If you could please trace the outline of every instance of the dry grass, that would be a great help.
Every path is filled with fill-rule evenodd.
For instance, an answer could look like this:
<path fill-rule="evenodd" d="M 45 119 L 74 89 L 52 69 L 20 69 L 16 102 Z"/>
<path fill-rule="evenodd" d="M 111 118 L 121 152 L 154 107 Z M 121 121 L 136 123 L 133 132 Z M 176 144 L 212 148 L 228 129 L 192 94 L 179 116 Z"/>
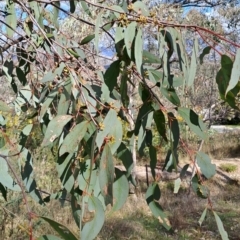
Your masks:
<path fill-rule="evenodd" d="M 239 134 L 233 134 L 227 133 L 225 134 L 215 133 L 208 139 L 210 140 L 206 141 L 203 147 L 203 151 L 210 155 L 212 158 L 217 159 L 233 158 L 237 158 L 240 157 L 240 139 Z"/>

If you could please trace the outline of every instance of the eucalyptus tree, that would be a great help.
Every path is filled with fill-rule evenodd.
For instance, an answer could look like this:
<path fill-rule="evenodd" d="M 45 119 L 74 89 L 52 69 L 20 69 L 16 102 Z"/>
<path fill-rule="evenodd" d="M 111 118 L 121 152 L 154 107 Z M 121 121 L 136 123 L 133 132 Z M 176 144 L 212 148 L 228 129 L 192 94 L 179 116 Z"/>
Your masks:
<path fill-rule="evenodd" d="M 0 20 L 5 27 L 2 31 L 2 39 L 5 43 L 1 46 L 2 72 L 15 93 L 15 99 L 10 103 L 0 100 L 1 147 L 0 158 L 2 166 L 0 180 L 1 191 L 5 199 L 9 190 L 22 192 L 29 219 L 29 239 L 33 239 L 32 220 L 35 216 L 28 203 L 27 194 L 40 204 L 44 205 L 53 198 L 61 198 L 65 192 L 71 195 L 71 205 L 73 216 L 79 229 L 79 237 L 66 227 L 47 217 L 39 216 L 50 224 L 63 239 L 95 239 L 104 224 L 104 213 L 107 206 L 111 205 L 113 211 L 121 209 L 127 199 L 129 190 L 129 181 L 136 185 L 132 172 L 134 166 L 132 154 L 135 148 L 133 141 L 138 138 L 137 151 L 148 148 L 150 157 L 149 162 L 151 169 L 153 180 L 146 192 L 146 202 L 154 215 L 167 230 L 171 230 L 171 224 L 160 204 L 161 190 L 158 183 L 162 179 L 155 171 L 157 160 L 157 149 L 152 140 L 153 136 L 152 127 L 154 122 L 161 138 L 168 143 L 168 149 L 163 170 L 180 173 L 174 183 L 174 191 L 177 192 L 188 169 L 192 168 L 192 175 L 189 186 L 199 197 L 206 199 L 207 206 L 198 222 L 202 223 L 207 213 L 213 213 L 223 240 L 229 238 L 211 200 L 210 191 L 205 184 L 205 180 L 213 177 L 216 172 L 216 166 L 212 164 L 209 156 L 200 151 L 195 152 L 181 144 L 181 134 L 178 121 L 179 116 L 203 142 L 207 137 L 206 126 L 196 113 L 179 100 L 182 85 L 193 86 L 198 65 L 210 51 L 215 51 L 221 59 L 221 66 L 215 77 L 221 98 L 236 109 L 236 97 L 239 91 L 239 72 L 240 50 L 234 51 L 230 48 L 224 52 L 224 42 L 235 49 L 239 49 L 240 44 L 232 41 L 211 29 L 191 24 L 178 23 L 171 18 L 163 19 L 139 0 L 130 4 L 125 0 L 115 3 L 106 2 L 45 0 L 31 1 L 16 1 L 8 0 L 5 10 L 4 20 Z M 34 177 L 34 160 L 26 143 L 35 126 L 30 123 L 24 127 L 18 137 L 18 141 L 11 141 L 5 133 L 11 131 L 6 125 L 5 112 L 34 118 L 44 134 L 41 146 L 52 149 L 56 159 L 56 167 L 62 188 L 46 197 L 38 189 L 37 181 Z M 99 58 L 102 36 L 108 38 L 114 48 L 116 55 L 108 69 L 104 70 L 97 63 L 93 64 L 89 49 Z M 62 31 L 59 19 L 60 14 L 65 14 L 93 30 L 90 34 L 81 30 L 83 35 L 79 35 L 79 39 L 74 39 L 74 34 L 67 34 Z M 144 33 L 147 28 L 155 33 L 158 49 L 157 54 L 146 50 Z M 123 139 L 123 125 L 128 119 L 130 110 L 134 110 L 136 118 L 132 116 L 133 127 Z M 179 146 L 189 155 L 189 163 L 183 166 L 180 171 L 178 167 L 181 163 L 178 157 Z M 140 101 L 137 105 L 132 104 L 129 89 L 137 87 Z M 185 32 L 192 32 L 191 54 L 184 38 Z M 125 170 L 121 170 L 113 165 L 115 157 L 121 160 Z M 12 168 L 13 160 L 19 160 L 19 173 Z M 84 217 L 87 210 L 93 214 L 90 221 L 85 222 Z M 205 42 L 206 47 L 199 52 L 199 37 Z M 57 239 L 56 237 L 45 235 L 37 239 Z M 89 19 L 76 13 L 80 8 Z M 172 56 L 176 56 L 177 69 L 172 63 Z"/>

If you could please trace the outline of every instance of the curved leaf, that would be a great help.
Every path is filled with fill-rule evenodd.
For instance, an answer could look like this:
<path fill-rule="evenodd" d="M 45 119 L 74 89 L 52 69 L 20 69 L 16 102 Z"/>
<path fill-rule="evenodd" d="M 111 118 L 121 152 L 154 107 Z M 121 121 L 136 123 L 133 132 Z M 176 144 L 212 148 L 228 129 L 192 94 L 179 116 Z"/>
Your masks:
<path fill-rule="evenodd" d="M 216 173 L 216 165 L 211 163 L 211 160 L 208 155 L 202 152 L 198 152 L 196 156 L 197 162 L 197 163 L 199 166 L 203 175 L 207 178 L 209 179 L 209 178 L 213 177 Z"/>
<path fill-rule="evenodd" d="M 162 111 L 160 109 L 156 111 L 154 111 L 153 116 L 153 118 L 157 127 L 157 129 L 159 133 L 164 139 L 165 141 L 169 141 L 167 140 L 166 131 L 166 126 L 165 117 Z"/>
<path fill-rule="evenodd" d="M 142 30 L 143 29 L 139 28 L 136 36 L 135 43 L 134 51 L 135 59 L 136 66 L 139 73 L 141 74 L 141 70 L 143 57 L 142 58 L 143 54 L 143 43 L 142 34 Z"/>
<path fill-rule="evenodd" d="M 83 228 L 81 232 L 81 239 L 92 240 L 97 236 L 101 229 L 104 223 L 104 212 L 103 207 L 101 202 L 98 198 L 91 196 L 93 197 L 89 197 L 88 203 L 88 207 L 89 211 L 94 213 L 94 217 L 91 221 L 86 223 Z"/>
<path fill-rule="evenodd" d="M 133 6 L 133 10 L 139 14 L 140 15 L 147 16 L 145 17 L 149 16 L 149 11 L 146 5 L 141 1 L 138 1 L 134 2 Z"/>
<path fill-rule="evenodd" d="M 184 119 L 192 131 L 197 134 L 200 138 L 205 139 L 206 139 L 207 135 L 206 134 L 206 127 L 202 120 L 199 117 L 193 110 L 186 108 L 181 107 L 177 109 L 180 116 Z"/>
<path fill-rule="evenodd" d="M 115 175 L 116 177 L 113 184 L 113 205 L 112 210 L 115 211 L 119 210 L 122 208 L 128 197 L 129 191 L 129 184 L 127 178 L 123 172 L 117 168 L 115 168 Z"/>
<path fill-rule="evenodd" d="M 42 146 L 47 146 L 51 144 L 55 139 L 59 137 L 63 130 L 63 128 L 72 118 L 72 116 L 68 115 L 60 115 L 62 116 L 57 116 L 53 119 L 52 119 L 48 125 L 44 138 L 42 144 Z"/>
<path fill-rule="evenodd" d="M 229 240 L 228 235 L 224 228 L 223 224 L 220 218 L 214 210 L 213 212 L 217 225 L 218 229 L 222 238 L 222 240 Z"/>
<path fill-rule="evenodd" d="M 133 43 L 134 38 L 136 34 L 136 30 L 137 24 L 136 22 L 131 22 L 127 27 L 124 34 L 124 40 L 127 52 L 129 57 L 131 58 L 131 55 Z"/>
<path fill-rule="evenodd" d="M 106 144 L 103 150 L 100 162 L 99 179 L 99 181 L 101 192 L 104 198 L 106 207 L 110 202 L 111 206 L 113 203 L 113 192 L 114 172 L 114 160 L 112 155 L 111 150 L 108 144 Z"/>
<path fill-rule="evenodd" d="M 69 153 L 73 153 L 76 149 L 78 146 L 80 142 L 83 138 L 87 130 L 88 126 L 88 121 L 84 121 L 79 124 L 76 125 L 66 137 L 63 142 L 60 149 L 59 154 L 60 156 L 67 152 Z"/>
<path fill-rule="evenodd" d="M 40 216 L 39 217 L 41 218 L 50 224 L 50 225 L 63 239 L 74 240 L 78 240 L 78 239 L 71 231 L 71 230 L 62 224 L 56 221 L 46 217 Z"/>

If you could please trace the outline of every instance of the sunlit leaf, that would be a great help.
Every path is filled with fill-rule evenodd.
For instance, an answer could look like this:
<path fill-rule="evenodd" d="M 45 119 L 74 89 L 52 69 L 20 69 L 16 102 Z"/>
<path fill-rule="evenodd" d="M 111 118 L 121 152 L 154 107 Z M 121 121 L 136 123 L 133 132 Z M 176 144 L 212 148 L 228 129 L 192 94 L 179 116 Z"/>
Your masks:
<path fill-rule="evenodd" d="M 179 189 L 180 189 L 181 183 L 182 182 L 180 178 L 177 178 L 174 182 L 174 192 L 175 194 L 178 193 Z"/>
<path fill-rule="evenodd" d="M 213 177 L 216 173 L 216 165 L 211 163 L 211 160 L 208 155 L 202 152 L 198 152 L 196 156 L 197 160 L 197 164 L 198 164 L 200 168 L 202 173 L 205 177 L 209 179 L 209 178 Z"/>
<path fill-rule="evenodd" d="M 63 131 L 63 127 L 72 119 L 72 116 L 68 115 L 60 115 L 62 116 L 57 116 L 52 120 L 50 122 L 47 128 L 47 130 L 44 137 L 42 144 L 42 146 L 46 146 L 54 142 L 56 138 L 58 138 L 62 132 Z"/>
<path fill-rule="evenodd" d="M 200 227 L 201 226 L 206 216 L 207 212 L 207 208 L 205 208 L 198 222 L 199 222 Z"/>
<path fill-rule="evenodd" d="M 133 43 L 134 38 L 136 34 L 136 30 L 137 24 L 136 22 L 131 22 L 127 27 L 124 33 L 124 39 L 127 52 L 129 57 L 131 58 L 131 55 Z"/>
<path fill-rule="evenodd" d="M 146 5 L 141 1 L 136 1 L 135 3 L 134 1 L 133 7 L 134 11 L 138 13 L 140 15 L 147 16 L 145 17 L 149 16 L 149 11 Z"/>
<path fill-rule="evenodd" d="M 154 183 L 148 187 L 146 194 L 146 200 L 153 214 L 166 229 L 169 230 L 171 229 L 171 226 L 169 221 L 167 217 L 159 203 L 155 200 L 159 200 L 160 196 L 160 190 L 158 184 Z"/>
<path fill-rule="evenodd" d="M 233 68 L 231 70 L 231 77 L 227 87 L 225 95 L 237 85 L 240 79 L 240 50 L 238 47 L 237 52 L 235 58 L 235 60 L 233 64 Z"/>
<path fill-rule="evenodd" d="M 81 239 L 93 240 L 97 236 L 101 229 L 104 223 L 104 212 L 103 207 L 101 202 L 98 198 L 94 197 L 90 197 L 88 203 L 88 210 L 94 214 L 94 215 L 93 219 L 85 224 L 81 232 Z"/>
<path fill-rule="evenodd" d="M 69 153 L 73 153 L 76 149 L 78 146 L 80 142 L 83 138 L 87 130 L 88 124 L 88 122 L 86 121 L 84 121 L 78 124 L 72 129 L 70 133 L 68 133 L 61 146 L 59 153 L 60 156 L 67 152 Z"/>
<path fill-rule="evenodd" d="M 224 228 L 223 224 L 220 218 L 214 210 L 213 212 L 217 225 L 218 229 L 222 238 L 222 240 L 229 240 L 228 234 L 227 233 Z"/>
<path fill-rule="evenodd" d="M 181 107 L 177 109 L 180 116 L 184 119 L 192 131 L 197 134 L 200 138 L 205 139 L 206 139 L 207 135 L 206 134 L 206 127 L 201 119 L 193 110 L 186 108 Z"/>

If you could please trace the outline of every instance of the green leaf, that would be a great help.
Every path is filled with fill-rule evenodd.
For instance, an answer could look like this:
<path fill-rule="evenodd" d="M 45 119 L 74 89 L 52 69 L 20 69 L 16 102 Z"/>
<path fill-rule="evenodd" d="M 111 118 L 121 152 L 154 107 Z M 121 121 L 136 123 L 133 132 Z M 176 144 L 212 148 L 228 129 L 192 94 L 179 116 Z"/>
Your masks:
<path fill-rule="evenodd" d="M 138 113 L 138 114 L 135 125 L 134 134 L 137 135 L 139 134 L 139 130 L 142 124 L 142 121 L 144 117 L 146 117 L 149 113 L 153 111 L 153 106 L 152 108 L 151 103 L 147 102 L 145 102 L 141 107 Z"/>
<path fill-rule="evenodd" d="M 81 40 L 80 45 L 83 45 L 88 43 L 94 39 L 95 38 L 95 34 L 90 34 L 92 35 L 89 35 L 83 39 Z"/>
<path fill-rule="evenodd" d="M 11 112 L 14 110 L 10 108 L 4 101 L 0 100 L 0 111 L 5 112 Z"/>
<path fill-rule="evenodd" d="M 112 139 L 111 140 L 109 143 L 109 146 L 111 150 L 112 154 L 114 154 L 116 152 L 122 141 L 123 130 L 121 121 L 118 117 L 115 122 L 110 129 L 110 132 L 108 133 L 108 137 Z"/>
<path fill-rule="evenodd" d="M 57 237 L 53 235 L 44 235 L 36 239 L 39 240 L 62 240 L 62 238 Z"/>
<path fill-rule="evenodd" d="M 127 27 L 124 34 L 124 40 L 127 52 L 129 57 L 131 58 L 131 55 L 133 43 L 134 38 L 136 34 L 136 31 L 137 23 L 134 21 L 130 23 Z"/>
<path fill-rule="evenodd" d="M 200 64 L 203 64 L 203 60 L 204 56 L 210 53 L 211 48 L 212 47 L 209 46 L 205 47 L 200 55 L 199 60 L 200 58 Z"/>
<path fill-rule="evenodd" d="M 23 148 L 18 156 L 18 158 L 20 169 L 21 174 L 23 182 L 26 188 L 30 195 L 34 200 L 40 204 L 44 204 L 44 202 L 38 189 L 37 188 L 37 184 L 34 178 L 33 164 L 33 160 L 30 152 L 25 148 Z"/>
<path fill-rule="evenodd" d="M 85 161 L 86 162 L 80 164 L 80 173 L 78 176 L 78 181 L 79 187 L 82 191 L 86 191 L 87 188 L 89 194 L 92 194 L 92 192 L 97 184 L 99 184 L 97 181 L 98 174 L 98 170 L 96 167 L 96 165 L 91 163 L 92 160 L 89 159 Z"/>
<path fill-rule="evenodd" d="M 69 108 L 71 101 L 71 94 L 72 86 L 71 81 L 70 79 L 66 81 L 62 87 L 61 85 L 61 93 L 59 103 L 58 101 L 57 115 L 64 115 L 68 113 Z"/>
<path fill-rule="evenodd" d="M 178 143 L 179 143 L 180 131 L 178 122 L 176 118 L 172 112 L 169 112 L 168 115 L 168 123 L 170 131 L 171 131 L 173 144 L 173 149 L 177 149 Z"/>
<path fill-rule="evenodd" d="M 99 13 L 98 13 L 95 23 L 95 42 L 94 46 L 95 45 L 96 52 L 98 55 L 99 51 L 99 44 L 100 28 L 102 16 L 102 12 L 101 12 Z"/>
<path fill-rule="evenodd" d="M 239 82 L 240 78 L 240 50 L 238 47 L 237 52 L 235 58 L 235 60 L 233 64 L 233 68 L 231 70 L 231 77 L 226 90 L 225 96 L 226 96 L 228 92 L 234 88 Z"/>
<path fill-rule="evenodd" d="M 78 147 L 80 142 L 83 138 L 87 130 L 88 126 L 88 121 L 83 121 L 75 126 L 71 131 L 70 134 L 69 132 L 63 141 L 59 153 L 60 156 L 67 152 L 69 153 L 73 153 L 77 148 Z"/>
<path fill-rule="evenodd" d="M 111 132 L 112 128 L 114 128 L 117 121 L 117 114 L 115 110 L 111 109 L 110 109 L 105 118 L 102 124 L 103 124 L 103 130 L 99 131 L 96 138 L 96 143 L 99 149 L 101 148 L 103 142 L 105 137 Z"/>
<path fill-rule="evenodd" d="M 81 212 L 82 214 L 80 206 L 78 203 L 76 196 L 72 195 L 71 198 L 71 204 L 72 214 L 77 226 L 79 227 L 80 226 L 80 222 Z"/>
<path fill-rule="evenodd" d="M 59 137 L 63 130 L 63 128 L 72 118 L 72 116 L 68 115 L 60 115 L 62 116 L 57 116 L 53 119 L 52 119 L 48 125 L 44 138 L 42 144 L 42 146 L 47 146 L 54 142 L 55 139 Z"/>
<path fill-rule="evenodd" d="M 121 209 L 126 201 L 128 197 L 129 191 L 129 184 L 126 175 L 121 171 L 117 168 L 115 168 L 115 177 L 116 175 L 113 185 L 113 204 L 112 211 L 116 211 Z"/>
<path fill-rule="evenodd" d="M 180 188 L 182 180 L 181 182 L 181 178 L 177 178 L 174 182 L 174 193 L 177 194 Z"/>
<path fill-rule="evenodd" d="M 143 57 L 143 43 L 142 34 L 142 30 L 143 29 L 139 28 L 136 36 L 135 43 L 134 52 L 136 67 L 139 73 L 141 74 L 142 63 Z"/>
<path fill-rule="evenodd" d="M 143 59 L 143 63 L 156 63 L 161 64 L 161 62 L 162 62 L 160 58 L 149 52 L 150 51 L 143 50 L 143 56 L 142 54 Z"/>
<path fill-rule="evenodd" d="M 121 99 L 124 107 L 127 108 L 128 108 L 129 103 L 128 88 L 128 83 L 127 85 L 128 79 L 128 75 L 126 70 L 126 68 L 122 74 L 121 78 L 120 89 Z"/>
<path fill-rule="evenodd" d="M 150 164 L 151 172 L 154 179 L 155 179 L 155 174 L 156 176 L 155 170 L 157 163 L 157 151 L 155 147 L 154 146 L 150 146 L 149 148 Z"/>
<path fill-rule="evenodd" d="M 40 216 L 39 217 L 41 218 L 47 222 L 48 222 L 51 227 L 64 239 L 73 240 L 78 240 L 78 239 L 71 231 L 71 230 L 62 224 L 56 221 L 46 217 Z"/>
<path fill-rule="evenodd" d="M 14 191 L 21 191 L 21 189 L 18 184 L 14 181 L 8 172 L 8 166 L 6 160 L 4 158 L 0 157 L 0 182 L 2 185 L 3 186 Z M 1 154 L 7 156 L 8 156 L 8 151 L 6 150 L 2 151 L 1 150 Z"/>
<path fill-rule="evenodd" d="M 207 208 L 205 208 L 198 222 L 200 226 L 201 226 L 206 216 L 207 212 Z"/>
<path fill-rule="evenodd" d="M 119 6 L 118 5 L 115 5 L 111 6 L 111 10 L 112 9 L 116 11 L 118 12 L 114 12 L 115 15 L 118 19 L 120 17 L 120 13 L 125 13 L 123 9 Z"/>
<path fill-rule="evenodd" d="M 103 150 L 100 162 L 99 179 L 99 181 L 101 192 L 104 198 L 106 207 L 110 202 L 111 206 L 113 203 L 113 192 L 114 172 L 114 160 L 112 155 L 111 150 L 108 144 L 106 144 Z"/>
<path fill-rule="evenodd" d="M 0 183 L 0 192 L 1 192 L 3 197 L 5 200 L 6 202 L 7 200 L 7 188 L 3 186 L 1 182 Z"/>
<path fill-rule="evenodd" d="M 91 196 L 88 201 L 88 207 L 89 211 L 94 213 L 94 217 L 92 220 L 92 221 L 86 223 L 83 228 L 81 234 L 81 239 L 92 240 L 97 236 L 101 229 L 104 223 L 104 212 L 103 207 L 101 202 L 98 198 Z"/>
<path fill-rule="evenodd" d="M 181 171 L 180 174 L 180 178 L 182 179 L 185 175 L 187 171 L 188 167 L 189 169 L 189 164 L 188 164 L 184 165 L 184 166 Z"/>
<path fill-rule="evenodd" d="M 166 126 L 165 117 L 162 111 L 160 109 L 156 111 L 154 111 L 153 118 L 156 124 L 157 129 L 159 133 L 164 139 L 165 141 L 169 141 L 167 140 L 166 131 Z"/>
<path fill-rule="evenodd" d="M 46 98 L 46 99 L 43 104 L 41 108 L 40 114 L 39 117 L 40 121 L 43 118 L 49 108 L 50 104 L 51 104 L 57 95 L 58 93 L 58 89 L 54 89 L 54 90 L 50 92 L 50 93 Z"/>
<path fill-rule="evenodd" d="M 214 210 L 213 212 L 214 216 L 216 221 L 219 232 L 222 238 L 222 240 L 229 240 L 228 235 L 224 228 L 223 224 L 220 218 Z"/>
<path fill-rule="evenodd" d="M 19 139 L 19 145 L 23 146 L 24 147 L 28 137 L 30 134 L 33 127 L 33 124 L 30 124 L 26 125 L 22 131 L 21 131 Z"/>
<path fill-rule="evenodd" d="M 104 81 L 105 83 L 108 87 L 110 92 L 112 92 L 115 86 L 117 86 L 117 79 L 119 75 L 120 71 L 120 61 L 118 60 L 114 62 L 113 62 L 106 71 L 104 75 Z"/>
<path fill-rule="evenodd" d="M 197 163 L 199 166 L 203 175 L 208 179 L 212 177 L 216 174 L 216 165 L 211 163 L 211 158 L 210 160 L 209 156 L 202 152 L 198 152 L 196 156 L 197 162 Z"/>
<path fill-rule="evenodd" d="M 53 11 L 52 22 L 58 30 L 59 27 L 59 18 L 58 20 L 59 14 L 60 2 L 55 2 L 53 6 Z"/>
<path fill-rule="evenodd" d="M 20 67 L 16 67 L 16 70 L 17 76 L 19 80 L 22 84 L 24 87 L 27 83 L 27 80 L 25 75 L 21 68 Z"/>
<path fill-rule="evenodd" d="M 92 14 L 87 4 L 85 3 L 87 2 L 81 1 L 80 2 L 82 7 L 84 11 L 88 16 L 92 17 Z"/>
<path fill-rule="evenodd" d="M 146 199 L 147 203 L 153 214 L 159 221 L 167 230 L 171 230 L 171 226 L 169 220 L 168 221 L 167 217 L 159 203 L 157 202 L 160 198 L 160 191 L 159 187 L 157 183 L 152 183 L 148 188 L 146 194 Z"/>
<path fill-rule="evenodd" d="M 124 143 L 121 143 L 121 144 L 118 149 L 117 152 L 117 158 L 121 160 L 123 164 L 126 169 L 127 173 L 126 171 L 126 175 L 128 178 L 131 174 L 131 172 L 133 168 L 133 160 L 131 151 L 130 151 Z"/>
<path fill-rule="evenodd" d="M 207 135 L 206 134 L 206 129 L 205 125 L 199 116 L 192 110 L 187 108 L 179 107 L 178 110 L 179 115 L 183 118 L 193 132 L 197 134 L 200 138 L 205 139 L 206 139 Z"/>
<path fill-rule="evenodd" d="M 69 0 L 70 8 L 70 12 L 73 13 L 74 13 L 76 9 L 77 1 L 71 0 Z"/>
<path fill-rule="evenodd" d="M 180 106 L 180 100 L 176 93 L 175 89 L 173 87 L 169 88 L 161 87 L 160 90 L 163 95 L 172 103 L 177 106 Z"/>
<path fill-rule="evenodd" d="M 6 24 L 8 24 L 7 29 L 6 27 L 7 31 L 7 34 L 10 39 L 12 38 L 16 30 L 17 26 L 17 21 L 15 7 L 15 2 L 10 0 L 8 0 L 7 3 L 6 7 L 7 15 L 5 18 Z"/>
<path fill-rule="evenodd" d="M 135 1 L 137 2 L 134 2 L 133 6 L 133 10 L 140 15 L 142 15 L 148 17 L 149 15 L 149 11 L 147 7 L 144 3 L 140 1 Z"/>
<path fill-rule="evenodd" d="M 198 40 L 196 37 L 195 40 L 194 45 L 192 51 L 191 63 L 190 68 L 189 77 L 187 81 L 187 85 L 190 86 L 192 86 L 193 85 L 196 74 L 197 68 L 197 61 L 198 45 Z"/>

